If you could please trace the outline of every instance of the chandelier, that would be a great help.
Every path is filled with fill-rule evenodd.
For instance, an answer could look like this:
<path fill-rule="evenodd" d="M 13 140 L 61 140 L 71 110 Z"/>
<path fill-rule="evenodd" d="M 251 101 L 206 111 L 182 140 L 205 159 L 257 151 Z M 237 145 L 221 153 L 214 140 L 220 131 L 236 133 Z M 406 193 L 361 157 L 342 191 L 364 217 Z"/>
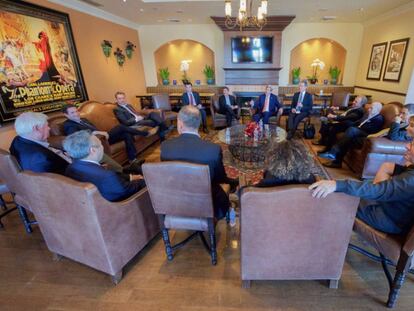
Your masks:
<path fill-rule="evenodd" d="M 268 0 L 261 0 L 261 4 L 258 8 L 257 12 L 257 16 L 251 14 L 253 13 L 252 8 L 254 0 L 240 0 L 240 5 L 238 13 L 238 17 L 234 19 L 231 16 L 232 13 L 231 0 L 225 0 L 225 16 L 226 14 L 225 26 L 229 29 L 233 29 L 239 27 L 241 32 L 245 27 L 255 27 L 261 30 L 266 25 L 267 21 L 266 16 L 267 16 L 267 12 Z M 246 8 L 249 7 L 249 10 Z"/>

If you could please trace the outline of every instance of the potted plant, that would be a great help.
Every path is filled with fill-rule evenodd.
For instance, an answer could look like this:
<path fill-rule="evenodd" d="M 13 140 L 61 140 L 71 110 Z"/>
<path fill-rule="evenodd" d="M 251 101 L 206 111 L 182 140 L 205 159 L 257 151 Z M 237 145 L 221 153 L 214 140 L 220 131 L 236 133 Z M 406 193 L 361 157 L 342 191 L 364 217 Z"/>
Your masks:
<path fill-rule="evenodd" d="M 341 72 L 341 71 L 336 65 L 335 67 L 331 67 L 329 68 L 329 72 L 331 79 L 330 83 L 333 85 L 336 85 L 338 81 L 339 76 Z"/>
<path fill-rule="evenodd" d="M 126 44 L 125 52 L 127 57 L 130 59 L 131 59 L 132 55 L 132 53 L 135 49 L 136 47 L 137 46 L 132 43 L 133 42 L 127 41 Z"/>
<path fill-rule="evenodd" d="M 105 56 L 108 57 L 110 56 L 112 47 L 112 42 L 108 40 L 103 40 L 101 44 L 101 47 Z"/>
<path fill-rule="evenodd" d="M 169 77 L 170 73 L 168 67 L 164 68 L 160 68 L 159 70 L 159 74 L 161 78 L 163 86 L 164 85 L 169 85 L 170 81 L 169 82 Z"/>
<path fill-rule="evenodd" d="M 208 85 L 213 85 L 215 83 L 214 76 L 215 73 L 213 68 L 211 66 L 207 65 L 206 65 L 203 71 L 204 75 L 205 75 L 206 79 Z"/>
<path fill-rule="evenodd" d="M 295 68 L 293 68 L 291 72 L 292 74 L 292 84 L 296 85 L 299 84 L 300 80 L 300 78 L 301 68 L 299 67 Z"/>
<path fill-rule="evenodd" d="M 313 69 L 313 71 L 312 76 L 309 76 L 307 77 L 311 84 L 316 84 L 318 81 L 317 71 L 318 67 L 321 71 L 325 67 L 325 63 L 317 58 L 312 62 L 311 66 Z"/>

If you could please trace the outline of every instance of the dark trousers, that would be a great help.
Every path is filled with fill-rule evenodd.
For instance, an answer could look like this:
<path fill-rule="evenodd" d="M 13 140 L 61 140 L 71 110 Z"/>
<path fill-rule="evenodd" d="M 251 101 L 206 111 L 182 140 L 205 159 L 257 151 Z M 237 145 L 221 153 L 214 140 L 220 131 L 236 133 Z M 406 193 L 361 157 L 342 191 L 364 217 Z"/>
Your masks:
<path fill-rule="evenodd" d="M 142 120 L 136 123 L 136 125 L 143 126 L 155 127 L 159 127 L 158 133 L 160 137 L 160 138 L 164 138 L 167 127 L 164 121 L 158 113 L 152 112 Z"/>
<path fill-rule="evenodd" d="M 202 109 L 199 109 L 201 117 L 202 124 L 203 128 L 207 128 L 207 119 L 206 112 L 204 108 L 200 108 Z"/>
<path fill-rule="evenodd" d="M 226 117 L 226 122 L 228 127 L 230 127 L 232 125 L 232 121 L 233 119 L 237 119 L 237 109 L 233 110 L 230 106 L 226 105 L 227 106 L 223 109 L 222 107 L 218 112 L 221 114 L 225 115 Z"/>
<path fill-rule="evenodd" d="M 126 148 L 128 159 L 132 161 L 132 160 L 136 159 L 137 151 L 135 145 L 134 135 L 146 136 L 147 133 L 142 131 L 137 130 L 121 124 L 111 129 L 108 133 L 109 134 L 108 143 L 111 145 L 121 141 L 124 141 Z"/>
<path fill-rule="evenodd" d="M 331 151 L 336 157 L 336 162 L 341 163 L 347 152 L 352 148 L 360 148 L 368 135 L 368 134 L 357 127 L 350 127 L 345 131 L 345 135 L 332 147 Z"/>
<path fill-rule="evenodd" d="M 291 134 L 292 135 L 294 134 L 300 122 L 305 118 L 309 116 L 309 112 L 300 112 L 299 114 L 295 113 L 289 113 L 288 120 L 288 130 Z"/>
<path fill-rule="evenodd" d="M 401 234 L 403 231 L 403 229 L 399 227 L 384 213 L 383 206 L 376 204 L 365 204 L 365 200 L 361 200 L 361 202 L 358 208 L 356 216 L 358 218 L 370 226 L 380 231 L 391 234 Z"/>
<path fill-rule="evenodd" d="M 320 131 L 321 137 L 321 143 L 330 148 L 336 143 L 336 138 L 338 133 L 345 132 L 348 128 L 352 126 L 353 123 L 350 121 L 346 121 L 342 122 L 322 122 Z"/>
<path fill-rule="evenodd" d="M 262 119 L 264 124 L 269 124 L 269 118 L 277 114 L 275 112 L 271 112 L 267 111 L 265 112 L 259 112 L 254 115 L 252 117 L 254 121 L 258 123 L 260 120 L 261 119 Z"/>
<path fill-rule="evenodd" d="M 214 214 L 215 218 L 220 219 L 224 217 L 228 211 L 230 206 L 230 202 L 228 197 L 227 195 L 221 187 L 220 185 L 216 184 L 212 184 L 212 194 L 213 198 Z"/>

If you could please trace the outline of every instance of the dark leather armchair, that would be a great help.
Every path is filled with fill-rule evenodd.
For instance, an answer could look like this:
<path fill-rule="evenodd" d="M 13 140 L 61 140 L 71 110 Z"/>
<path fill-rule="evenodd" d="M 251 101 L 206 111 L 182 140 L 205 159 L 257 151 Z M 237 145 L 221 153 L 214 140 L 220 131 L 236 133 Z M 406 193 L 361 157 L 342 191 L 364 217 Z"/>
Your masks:
<path fill-rule="evenodd" d="M 167 94 L 157 94 L 152 96 L 152 99 L 153 107 L 158 110 L 162 111 L 162 116 L 164 120 L 169 121 L 173 121 L 177 119 L 177 113 L 173 111 L 169 100 L 169 95 Z"/>
<path fill-rule="evenodd" d="M 357 246 L 350 244 L 350 248 L 354 249 L 371 258 L 381 262 L 383 268 L 388 281 L 390 290 L 389 291 L 388 299 L 386 304 L 388 308 L 393 308 L 399 295 L 399 291 L 402 286 L 408 271 L 414 274 L 414 271 L 409 269 L 414 266 L 414 226 L 408 234 L 404 235 L 393 235 L 384 233 L 376 230 L 357 218 L 354 225 L 354 231 L 378 251 L 380 255 L 380 258 L 374 255 Z M 388 270 L 387 263 L 396 266 L 396 272 L 393 278 Z"/>
<path fill-rule="evenodd" d="M 177 249 L 198 235 L 210 253 L 213 266 L 217 263 L 216 241 L 214 215 L 209 168 L 207 165 L 203 165 L 171 161 L 159 163 L 147 163 L 143 165 L 143 172 L 154 209 L 156 214 L 158 215 L 168 260 L 173 260 L 173 251 Z M 180 230 L 190 230 L 195 232 L 185 240 L 173 246 L 171 244 L 168 231 L 169 229 Z M 203 234 L 206 230 L 209 233 L 210 245 L 207 244 Z"/>
<path fill-rule="evenodd" d="M 337 107 L 340 109 L 345 109 L 347 108 L 349 104 L 350 94 L 349 92 L 336 92 L 332 93 L 332 99 L 331 104 L 333 107 Z"/>
<path fill-rule="evenodd" d="M 341 275 L 359 199 L 340 193 L 335 193 L 324 199 L 313 198 L 306 185 L 289 185 L 269 188 L 261 188 L 251 187 L 243 189 L 241 196 L 241 276 L 244 287 L 250 287 L 250 280 L 329 280 L 330 287 L 336 288 Z"/>
<path fill-rule="evenodd" d="M 227 127 L 227 123 L 225 115 L 219 113 L 219 106 L 218 99 L 220 99 L 216 96 L 214 96 L 210 104 L 210 110 L 212 118 L 213 126 L 214 128 Z M 239 107 L 236 114 L 239 118 L 240 116 L 241 108 Z M 238 122 L 240 121 L 234 119 L 232 121 L 232 125 L 240 123 Z"/>
<path fill-rule="evenodd" d="M 48 249 L 55 254 L 55 258 L 63 256 L 99 270 L 112 276 L 114 283 L 118 283 L 122 277 L 122 269 L 159 231 L 159 225 L 146 189 L 140 191 L 124 201 L 114 203 L 104 199 L 95 186 L 89 183 L 81 183 L 60 175 L 48 173 L 39 174 L 25 171 L 22 179 L 32 211 L 39 223 L 39 227 L 46 242 Z"/>

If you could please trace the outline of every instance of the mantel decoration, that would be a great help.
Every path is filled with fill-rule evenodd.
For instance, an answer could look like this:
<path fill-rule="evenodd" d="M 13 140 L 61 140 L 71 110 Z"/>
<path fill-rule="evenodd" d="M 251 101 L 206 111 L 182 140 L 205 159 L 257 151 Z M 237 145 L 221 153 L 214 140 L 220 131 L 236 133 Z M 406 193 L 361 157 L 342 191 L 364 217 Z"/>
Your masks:
<path fill-rule="evenodd" d="M 215 73 L 213 68 L 211 67 L 213 66 L 206 65 L 204 69 L 203 70 L 204 76 L 205 74 L 207 84 L 209 85 L 213 85 L 215 82 L 215 78 L 214 80 Z"/>
<path fill-rule="evenodd" d="M 115 56 L 118 64 L 121 68 L 122 67 L 125 61 L 125 55 L 124 55 L 122 50 L 121 49 L 117 47 L 115 52 L 114 53 Z"/>
<path fill-rule="evenodd" d="M 108 40 L 103 40 L 101 44 L 102 49 L 105 56 L 108 57 L 111 55 L 112 46 L 112 42 Z"/>
<path fill-rule="evenodd" d="M 312 76 L 309 76 L 307 77 L 311 84 L 315 84 L 318 82 L 317 69 L 323 70 L 325 66 L 325 63 L 317 58 L 318 59 L 313 60 L 311 67 L 313 67 L 313 71 Z"/>
<path fill-rule="evenodd" d="M 126 57 L 127 55 L 128 59 L 131 59 L 132 55 L 132 53 L 135 49 L 136 47 L 137 46 L 132 43 L 133 42 L 128 41 L 127 40 L 125 49 Z"/>
<path fill-rule="evenodd" d="M 160 68 L 159 70 L 159 74 L 162 81 L 162 84 L 165 85 L 169 85 L 170 81 L 169 80 L 170 73 L 168 67 L 164 68 Z"/>
<path fill-rule="evenodd" d="M 240 4 L 237 18 L 232 18 L 231 15 L 232 13 L 231 0 L 225 0 L 225 16 L 226 14 L 225 26 L 229 29 L 233 29 L 239 27 L 242 32 L 243 28 L 250 27 L 254 27 L 260 30 L 268 23 L 266 18 L 267 14 L 268 0 L 261 0 L 261 4 L 257 10 L 257 16 L 253 15 L 253 4 L 254 0 L 240 0 Z"/>
<path fill-rule="evenodd" d="M 183 72 L 182 79 L 183 84 L 186 84 L 190 82 L 190 80 L 187 75 L 187 73 L 189 69 L 189 63 L 193 62 L 191 61 L 193 60 L 182 60 L 180 66 L 180 71 Z"/>

